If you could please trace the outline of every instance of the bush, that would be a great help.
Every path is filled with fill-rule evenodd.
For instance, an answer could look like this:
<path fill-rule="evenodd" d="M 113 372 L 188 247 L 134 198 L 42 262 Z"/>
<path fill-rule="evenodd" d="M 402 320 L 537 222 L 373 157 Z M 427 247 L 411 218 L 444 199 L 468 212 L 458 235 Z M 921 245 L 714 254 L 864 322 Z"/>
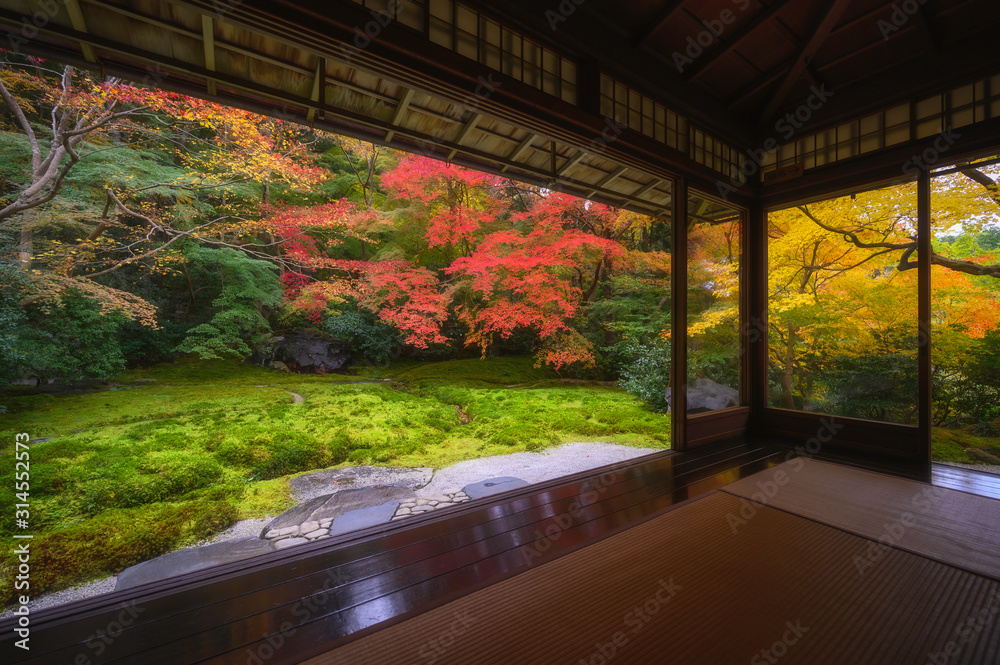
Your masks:
<path fill-rule="evenodd" d="M 74 290 L 69 290 L 60 297 L 58 306 L 50 307 L 45 311 L 32 312 L 30 324 L 21 328 L 19 345 L 23 353 L 23 374 L 41 379 L 58 379 L 66 381 L 85 379 L 107 380 L 125 370 L 125 357 L 119 343 L 119 332 L 128 319 L 119 312 L 103 312 L 98 303 Z"/>
<path fill-rule="evenodd" d="M 917 394 L 917 364 L 915 355 L 905 354 L 889 354 L 874 356 L 836 356 L 829 359 L 830 369 L 825 373 L 829 394 L 828 400 L 833 413 L 845 416 L 905 423 L 910 421 L 916 416 Z"/>
<path fill-rule="evenodd" d="M 186 337 L 175 349 L 180 353 L 195 353 L 203 359 L 244 358 L 250 354 L 252 346 L 271 330 L 262 312 L 263 308 L 279 306 L 282 296 L 281 283 L 276 273 L 277 267 L 268 261 L 253 259 L 245 254 L 229 248 L 215 249 L 200 247 L 190 247 L 185 250 L 185 257 L 200 270 L 217 273 L 221 280 L 220 295 L 211 302 L 216 312 L 210 321 L 191 328 Z"/>
<path fill-rule="evenodd" d="M 635 344 L 627 348 L 627 353 L 632 359 L 624 366 L 619 384 L 625 390 L 647 403 L 654 410 L 664 412 L 670 408 L 666 400 L 666 390 L 670 386 L 671 374 L 671 353 L 669 341 L 657 337 L 656 341 L 644 344 Z"/>
<path fill-rule="evenodd" d="M 372 314 L 368 312 L 343 311 L 327 318 L 324 325 L 327 332 L 337 338 L 349 343 L 355 361 L 362 361 L 383 367 L 398 357 L 402 346 L 402 339 L 396 329 L 381 322 Z"/>

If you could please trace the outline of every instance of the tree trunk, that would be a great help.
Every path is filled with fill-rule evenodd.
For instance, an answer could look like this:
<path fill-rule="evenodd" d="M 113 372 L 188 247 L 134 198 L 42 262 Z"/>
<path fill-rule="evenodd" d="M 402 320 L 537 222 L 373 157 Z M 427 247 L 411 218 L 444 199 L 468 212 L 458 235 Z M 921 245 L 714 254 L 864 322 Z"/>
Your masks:
<path fill-rule="evenodd" d="M 784 365 L 780 377 L 782 405 L 784 408 L 791 409 L 795 408 L 792 392 L 792 382 L 794 374 L 794 347 L 795 331 L 793 326 L 789 324 L 787 327 L 787 336 L 785 348 L 785 353 L 782 359 Z"/>
<path fill-rule="evenodd" d="M 34 233 L 32 229 L 23 226 L 20 232 L 18 250 L 18 260 L 23 270 L 30 270 L 32 264 L 33 246 L 33 237 Z"/>

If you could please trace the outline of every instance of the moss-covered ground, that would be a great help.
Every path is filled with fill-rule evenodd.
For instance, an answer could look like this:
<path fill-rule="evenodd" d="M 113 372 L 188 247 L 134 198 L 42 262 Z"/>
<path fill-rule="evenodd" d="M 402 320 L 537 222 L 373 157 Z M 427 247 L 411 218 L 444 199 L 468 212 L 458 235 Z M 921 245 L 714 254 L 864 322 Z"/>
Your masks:
<path fill-rule="evenodd" d="M 14 435 L 26 431 L 32 438 L 53 437 L 30 445 L 31 594 L 35 595 L 104 576 L 219 532 L 239 520 L 276 514 L 292 505 L 287 481 L 298 473 L 341 465 L 426 466 L 440 468 L 465 459 L 541 449 L 569 441 L 604 441 L 643 447 L 668 448 L 670 439 L 669 417 L 653 412 L 618 387 L 567 381 L 522 357 L 424 363 L 404 362 L 384 368 L 363 367 L 358 376 L 286 374 L 237 362 L 182 361 L 129 372 L 115 379 L 110 390 L 55 396 L 10 393 L 0 399 L 9 411 L 0 416 L 0 486 L 9 498 L 15 486 Z M 0 606 L 13 601 L 14 560 L 8 556 L 0 562 Z M 20 531 L 9 518 L 0 523 L 0 538 Z M 305 399 L 296 405 L 291 392 Z"/>

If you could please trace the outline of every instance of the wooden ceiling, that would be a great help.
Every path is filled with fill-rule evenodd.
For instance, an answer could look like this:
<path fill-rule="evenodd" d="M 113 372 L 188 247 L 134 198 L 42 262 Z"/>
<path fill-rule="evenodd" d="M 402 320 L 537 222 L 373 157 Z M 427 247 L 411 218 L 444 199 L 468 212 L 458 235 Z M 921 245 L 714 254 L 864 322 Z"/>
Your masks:
<path fill-rule="evenodd" d="M 687 114 L 701 118 L 721 136 L 760 142 L 779 118 L 807 100 L 815 85 L 833 93 L 829 103 L 812 117 L 807 128 L 828 125 L 1000 70 L 1000 3 L 995 0 L 631 0 L 587 0 L 565 17 L 556 1 L 510 0 L 499 3 L 471 0 L 471 4 L 525 26 L 573 51 L 595 59 L 603 69 Z"/>
<path fill-rule="evenodd" d="M 0 24 L 8 33 L 1 48 L 12 48 L 310 125 L 654 215 L 671 213 L 673 177 L 683 174 L 693 186 L 714 192 L 739 169 L 738 154 L 774 135 L 774 123 L 821 90 L 828 99 L 796 129 L 800 134 L 999 72 L 1000 50 L 994 40 L 1000 26 L 1000 4 L 995 0 L 709 0 L 460 0 L 402 0 L 412 22 L 401 14 L 384 23 L 377 15 L 397 3 L 375 0 L 0 0 Z M 557 94 L 488 63 L 485 26 L 493 20 L 527 49 L 528 41 L 571 64 L 574 74 L 560 74 L 564 92 Z M 607 77 L 635 92 L 628 103 L 605 112 L 602 84 Z M 462 55 L 462 16 L 475 13 L 479 57 Z M 450 40 L 434 39 L 434 15 L 451 11 Z M 752 190 L 742 189 L 733 200 L 748 203 Z M 673 132 L 674 144 L 658 135 Z"/>

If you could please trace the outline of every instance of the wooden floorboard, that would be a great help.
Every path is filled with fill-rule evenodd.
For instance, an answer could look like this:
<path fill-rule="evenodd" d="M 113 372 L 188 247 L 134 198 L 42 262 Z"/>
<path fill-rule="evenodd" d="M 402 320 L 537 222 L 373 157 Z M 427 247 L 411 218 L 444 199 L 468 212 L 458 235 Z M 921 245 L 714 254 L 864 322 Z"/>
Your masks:
<path fill-rule="evenodd" d="M 877 472 L 811 459 L 799 458 L 727 485 L 722 491 L 747 500 L 746 512 L 752 514 L 756 506 L 767 505 L 850 532 L 880 544 L 902 549 L 972 572 L 1000 579 L 1000 500 Z"/>
<path fill-rule="evenodd" d="M 940 653 L 948 664 L 994 664 L 1000 659 L 1000 622 L 988 619 L 962 639 L 957 652 L 944 655 L 949 644 L 985 609 L 1000 613 L 1000 581 L 960 570 L 899 549 L 889 549 L 874 566 L 859 573 L 854 561 L 868 549 L 868 540 L 832 527 L 765 506 L 735 534 L 728 519 L 741 511 L 740 498 L 718 491 L 622 533 L 456 601 L 307 661 L 305 665 L 372 665 L 434 662 L 440 665 L 528 663 L 699 664 L 766 663 L 825 665 L 885 665 L 924 664 Z"/>
<path fill-rule="evenodd" d="M 387 621 L 399 620 L 599 540 L 698 494 L 780 462 L 780 449 L 763 445 L 725 444 L 691 455 L 661 455 L 603 470 L 610 482 L 600 486 L 594 501 L 556 539 L 544 537 L 544 531 L 588 494 L 595 494 L 594 477 L 577 475 L 573 480 L 552 482 L 508 495 L 445 510 L 372 534 L 362 534 L 340 542 L 301 546 L 297 551 L 264 556 L 213 577 L 203 573 L 190 580 L 182 578 L 84 602 L 79 608 L 68 607 L 37 615 L 34 633 L 40 648 L 32 655 L 3 650 L 4 662 L 70 662 L 79 654 L 93 653 L 84 644 L 96 628 L 114 620 L 123 602 L 135 602 L 141 610 L 137 619 L 105 649 L 100 662 L 182 663 L 234 658 L 233 649 L 251 651 L 282 631 L 285 620 L 295 625 L 322 617 L 327 642 L 348 639 Z M 269 662 L 296 662 L 295 649 L 286 649 Z M 524 548 L 539 540 L 537 531 L 546 549 L 528 557 Z M 332 574 L 332 590 L 326 590 Z"/>
<path fill-rule="evenodd" d="M 686 453 L 664 453 L 556 480 L 403 521 L 112 594 L 34 613 L 32 619 L 33 650 L 29 654 L 0 643 L 0 658 L 5 663 L 74 663 L 79 656 L 95 663 L 245 663 L 262 653 L 272 652 L 267 663 L 293 663 L 406 620 L 614 536 L 728 484 L 779 464 L 795 454 L 792 448 L 769 439 L 719 443 Z M 950 470 L 944 473 L 890 463 L 850 460 L 904 477 L 960 484 L 964 475 Z M 113 624 L 130 604 L 138 613 L 96 659 L 95 648 L 87 644 L 96 631 Z M 993 489 L 989 482 L 965 483 L 971 488 Z M 10 631 L 13 622 L 0 622 L 0 630 Z"/>

